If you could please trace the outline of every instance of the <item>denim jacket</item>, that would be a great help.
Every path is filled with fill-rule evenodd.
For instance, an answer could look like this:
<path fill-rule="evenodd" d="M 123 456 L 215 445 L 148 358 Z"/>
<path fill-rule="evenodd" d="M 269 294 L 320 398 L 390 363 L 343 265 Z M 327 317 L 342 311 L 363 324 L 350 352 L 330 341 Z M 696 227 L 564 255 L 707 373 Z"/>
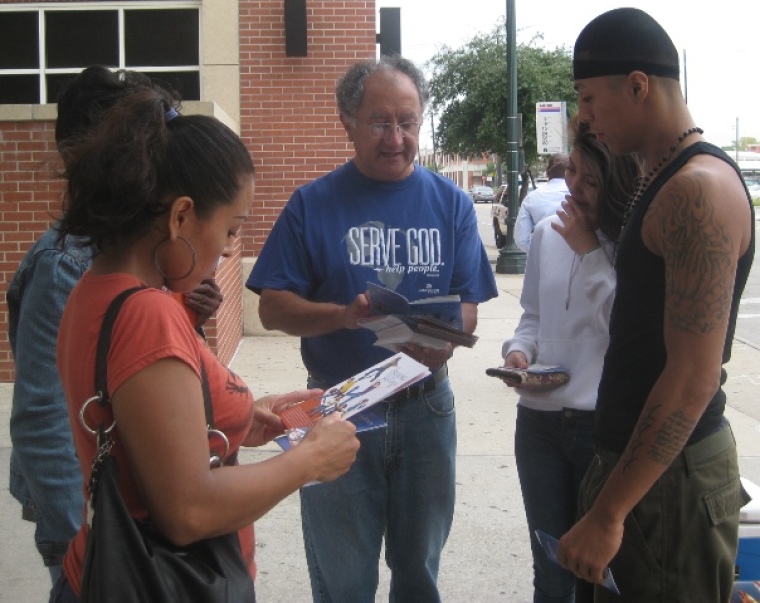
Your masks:
<path fill-rule="evenodd" d="M 92 248 L 77 246 L 76 239 L 66 239 L 62 247 L 56 244 L 57 231 L 52 226 L 36 242 L 20 264 L 8 289 L 6 298 L 9 312 L 9 339 L 14 357 L 16 373 L 10 422 L 11 448 L 9 492 L 23 505 L 22 518 L 36 521 L 35 542 L 46 566 L 60 566 L 70 540 L 76 533 L 82 520 L 83 508 L 82 478 L 72 439 L 66 401 L 56 366 L 56 343 L 58 329 L 64 307 L 71 291 L 92 261 Z"/>

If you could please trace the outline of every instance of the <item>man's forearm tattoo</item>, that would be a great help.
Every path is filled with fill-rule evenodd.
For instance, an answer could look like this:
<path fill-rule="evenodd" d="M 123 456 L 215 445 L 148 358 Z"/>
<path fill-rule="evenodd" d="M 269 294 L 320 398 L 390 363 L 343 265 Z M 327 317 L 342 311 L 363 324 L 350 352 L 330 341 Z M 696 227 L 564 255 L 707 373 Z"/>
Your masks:
<path fill-rule="evenodd" d="M 697 423 L 681 411 L 677 410 L 667 417 L 661 427 L 657 430 L 648 455 L 651 460 L 668 467 L 681 451 Z"/>
<path fill-rule="evenodd" d="M 627 456 L 622 461 L 622 469 L 624 473 L 634 463 L 639 459 L 638 455 L 639 451 L 644 444 L 643 439 L 647 431 L 654 425 L 655 419 L 654 415 L 656 410 L 660 409 L 660 405 L 656 405 L 648 410 L 646 414 L 641 416 L 636 426 L 635 431 L 627 448 Z"/>
<path fill-rule="evenodd" d="M 647 455 L 649 459 L 668 467 L 681 451 L 693 430 L 696 422 L 679 409 L 668 416 L 655 432 Z M 622 462 L 622 469 L 624 473 L 640 458 L 640 454 L 645 445 L 645 437 L 648 431 L 652 429 L 656 421 L 655 412 L 660 409 L 661 405 L 655 405 L 642 416 L 637 424 L 636 429 L 627 449 L 627 455 Z"/>

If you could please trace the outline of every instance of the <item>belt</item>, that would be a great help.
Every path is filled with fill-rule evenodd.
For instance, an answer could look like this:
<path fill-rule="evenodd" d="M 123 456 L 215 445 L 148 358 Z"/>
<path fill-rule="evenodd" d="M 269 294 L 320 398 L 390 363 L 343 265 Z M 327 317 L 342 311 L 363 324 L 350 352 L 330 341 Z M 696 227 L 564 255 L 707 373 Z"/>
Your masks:
<path fill-rule="evenodd" d="M 387 398 L 386 401 L 391 402 L 397 402 L 420 397 L 424 394 L 434 391 L 439 384 L 448 377 L 448 371 L 446 364 L 437 370 L 424 380 L 401 390 L 395 394 Z"/>

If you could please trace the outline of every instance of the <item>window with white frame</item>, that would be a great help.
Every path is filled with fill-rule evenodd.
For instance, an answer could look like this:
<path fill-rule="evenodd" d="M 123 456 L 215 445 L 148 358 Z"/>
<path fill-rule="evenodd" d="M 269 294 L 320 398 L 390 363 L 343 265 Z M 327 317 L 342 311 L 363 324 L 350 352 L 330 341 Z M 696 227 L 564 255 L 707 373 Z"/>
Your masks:
<path fill-rule="evenodd" d="M 63 84 L 86 67 L 96 65 L 136 71 L 169 85 L 178 91 L 183 100 L 200 100 L 200 1 L 168 2 L 95 2 L 0 5 L 0 104 L 35 104 L 54 103 Z"/>

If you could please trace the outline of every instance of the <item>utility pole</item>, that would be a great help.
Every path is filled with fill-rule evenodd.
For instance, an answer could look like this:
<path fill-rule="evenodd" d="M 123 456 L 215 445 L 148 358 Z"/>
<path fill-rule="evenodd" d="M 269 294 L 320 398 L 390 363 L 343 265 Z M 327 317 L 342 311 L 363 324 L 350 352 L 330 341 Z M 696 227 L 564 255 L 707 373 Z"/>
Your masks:
<path fill-rule="evenodd" d="M 735 136 L 735 161 L 738 166 L 739 158 L 739 119 L 740 118 L 736 117 Z"/>
<path fill-rule="evenodd" d="M 516 30 L 515 0 L 506 0 L 507 56 L 507 155 L 506 160 L 507 168 L 508 200 L 507 235 L 506 243 L 499 253 L 494 271 L 500 274 L 525 274 L 526 254 L 514 243 L 514 227 L 519 209 L 519 192 L 518 188 L 519 160 L 519 128 L 517 106 Z"/>

